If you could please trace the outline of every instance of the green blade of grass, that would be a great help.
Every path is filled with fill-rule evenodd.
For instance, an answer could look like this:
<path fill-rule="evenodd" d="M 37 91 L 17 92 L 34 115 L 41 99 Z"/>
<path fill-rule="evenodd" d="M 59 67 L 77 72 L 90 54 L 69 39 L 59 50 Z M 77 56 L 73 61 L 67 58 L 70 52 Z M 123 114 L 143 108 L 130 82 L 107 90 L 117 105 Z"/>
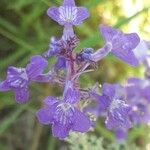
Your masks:
<path fill-rule="evenodd" d="M 9 65 L 16 61 L 18 59 L 20 58 L 18 57 L 21 57 L 26 53 L 25 50 L 22 49 L 18 50 L 7 57 L 4 58 L 6 59 L 0 60 L 0 68 L 4 68 Z"/>
<path fill-rule="evenodd" d="M 12 32 L 14 34 L 18 34 L 18 28 L 11 23 L 9 22 L 5 19 L 0 16 L 0 26 L 1 26 L 6 29 L 10 32 Z"/>
<path fill-rule="evenodd" d="M 5 37 L 6 37 L 14 42 L 27 50 L 33 53 L 33 54 L 37 51 L 34 51 L 34 47 L 33 47 L 25 41 L 18 37 L 17 37 L 11 33 L 1 28 L 0 29 L 0 34 L 1 34 Z"/>
<path fill-rule="evenodd" d="M 15 123 L 16 120 L 19 116 L 27 107 L 27 105 L 23 105 L 25 106 L 20 106 L 17 108 L 18 109 L 9 115 L 11 116 L 8 116 L 2 123 L 1 121 L 0 128 L 0 135 L 4 133 L 6 130 L 10 128 L 13 123 Z"/>

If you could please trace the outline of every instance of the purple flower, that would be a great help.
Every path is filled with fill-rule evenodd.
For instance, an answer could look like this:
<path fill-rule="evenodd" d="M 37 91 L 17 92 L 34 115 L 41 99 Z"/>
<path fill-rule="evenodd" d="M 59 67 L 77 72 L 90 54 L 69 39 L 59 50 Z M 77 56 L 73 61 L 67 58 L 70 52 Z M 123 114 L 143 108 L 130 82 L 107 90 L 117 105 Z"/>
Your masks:
<path fill-rule="evenodd" d="M 147 79 L 141 79 L 137 78 L 133 77 L 135 78 L 129 78 L 128 81 L 127 87 L 126 87 L 129 100 L 130 99 L 134 99 L 138 98 L 140 99 L 144 99 L 150 102 L 150 91 L 149 93 L 150 89 L 150 81 Z"/>
<path fill-rule="evenodd" d="M 111 102 L 111 101 L 108 96 L 104 95 L 101 95 L 99 94 L 95 91 L 91 91 L 90 93 L 91 97 L 93 97 L 96 101 L 96 108 L 95 109 L 97 110 L 97 114 L 101 115 L 102 114 L 106 112 Z"/>
<path fill-rule="evenodd" d="M 84 20 L 87 18 L 88 18 L 89 14 L 86 8 L 82 7 L 76 7 L 74 0 L 64 0 L 63 5 L 59 7 L 52 7 L 48 9 L 47 13 L 49 17 L 50 17 L 61 25 L 65 26 L 68 25 L 80 25 L 83 21 Z"/>
<path fill-rule="evenodd" d="M 16 100 L 19 103 L 23 103 L 27 101 L 29 97 L 28 84 L 29 86 L 30 81 L 47 82 L 51 79 L 51 72 L 50 72 L 47 74 L 42 74 L 44 70 L 47 65 L 48 64 L 46 60 L 39 55 L 32 57 L 29 64 L 24 68 L 9 67 L 7 72 L 7 76 L 6 80 L 0 83 L 0 91 L 4 91 L 13 90 L 15 94 Z"/>
<path fill-rule="evenodd" d="M 104 25 L 100 25 L 100 31 L 106 43 L 110 43 L 112 46 L 112 54 L 113 54 L 120 59 L 133 66 L 137 66 L 139 64 L 138 60 L 135 56 L 133 51 L 132 50 L 136 48 L 140 41 L 139 37 L 136 33 L 126 34 L 125 34 L 122 32 L 109 26 Z"/>
<path fill-rule="evenodd" d="M 67 99 L 61 100 L 56 99 L 58 98 L 52 97 L 47 97 L 44 101 L 45 106 L 36 113 L 38 119 L 40 123 L 47 125 L 52 124 L 52 132 L 54 137 L 57 137 L 61 139 L 66 138 L 71 130 L 73 131 L 82 132 L 87 132 L 91 126 L 91 123 L 88 117 L 82 112 L 73 105 L 68 102 L 67 103 Z"/>
<path fill-rule="evenodd" d="M 148 80 L 144 80 L 136 78 L 129 78 L 128 81 L 128 83 L 126 87 L 127 95 L 128 104 L 130 104 L 132 111 L 130 113 L 130 117 L 133 123 L 138 124 L 144 123 L 148 123 L 150 120 L 150 113 L 149 109 L 150 95 L 149 93 L 150 89 L 150 84 Z"/>
<path fill-rule="evenodd" d="M 87 18 L 88 18 L 89 14 L 86 8 L 82 7 L 76 7 L 74 0 L 64 0 L 63 5 L 59 7 L 53 7 L 49 8 L 47 12 L 48 16 L 52 18 L 53 20 L 57 22 L 61 25 L 65 27 L 64 28 L 62 39 L 66 39 L 65 40 L 75 36 L 74 34 L 73 27 L 71 26 L 75 25 L 79 25 L 82 24 L 83 21 Z"/>
<path fill-rule="evenodd" d="M 108 98 L 104 100 L 106 101 L 107 100 L 109 105 L 107 107 L 107 117 L 105 122 L 106 126 L 108 129 L 125 128 L 129 128 L 131 127 L 131 123 L 129 119 L 129 113 L 131 109 L 126 103 L 125 100 L 125 91 L 123 87 L 121 85 L 117 84 L 109 84 L 105 83 L 103 86 L 102 98 L 105 97 L 107 97 Z"/>

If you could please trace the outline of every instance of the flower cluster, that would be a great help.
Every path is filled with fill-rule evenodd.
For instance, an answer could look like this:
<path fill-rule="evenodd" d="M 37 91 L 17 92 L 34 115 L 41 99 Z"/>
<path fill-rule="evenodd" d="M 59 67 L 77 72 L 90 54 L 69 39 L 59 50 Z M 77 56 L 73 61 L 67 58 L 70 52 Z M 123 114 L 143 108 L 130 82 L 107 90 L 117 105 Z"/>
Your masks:
<path fill-rule="evenodd" d="M 71 131 L 81 132 L 83 133 L 88 131 L 93 127 L 94 123 L 88 114 L 92 109 L 87 108 L 90 106 L 85 107 L 83 104 L 90 100 L 96 100 L 97 106 L 93 109 L 97 112 L 97 116 L 105 116 L 106 120 L 105 119 L 106 128 L 116 131 L 118 137 L 123 137 L 123 132 L 132 127 L 133 123 L 142 122 L 143 119 L 146 121 L 147 115 L 147 104 L 150 100 L 150 96 L 148 91 L 150 87 L 150 83 L 147 83 L 147 79 L 144 79 L 144 82 L 139 79 L 132 78 L 128 80 L 128 84 L 132 84 L 132 86 L 123 86 L 119 84 L 114 84 L 104 83 L 102 87 L 102 92 L 97 92 L 97 85 L 93 88 L 86 88 L 80 87 L 79 79 L 82 74 L 91 71 L 88 68 L 102 59 L 110 53 L 119 59 L 132 66 L 137 66 L 140 64 L 140 60 L 145 60 L 145 54 L 139 54 L 139 47 L 140 40 L 139 36 L 135 33 L 126 34 L 110 26 L 101 24 L 99 27 L 100 32 L 105 42 L 104 46 L 96 51 L 92 48 L 85 48 L 76 53 L 74 49 L 78 46 L 79 40 L 74 32 L 73 27 L 82 24 L 84 20 L 89 17 L 89 13 L 87 9 L 83 7 L 76 7 L 74 0 L 64 0 L 62 6 L 49 8 L 47 12 L 48 16 L 58 23 L 59 25 L 63 26 L 63 33 L 62 37 L 58 38 L 53 37 L 51 38 L 48 50 L 41 55 L 33 56 L 25 68 L 8 67 L 7 78 L 0 83 L 0 91 L 6 91 L 10 90 L 14 91 L 17 103 L 24 103 L 28 101 L 29 95 L 28 86 L 31 81 L 38 82 L 50 82 L 58 85 L 64 88 L 62 96 L 58 97 L 50 96 L 45 98 L 43 108 L 37 111 L 36 115 L 40 123 L 47 125 L 51 124 L 53 136 L 62 139 L 66 138 Z M 49 59 L 54 56 L 57 60 L 48 73 L 44 73 L 44 69 L 47 67 L 48 63 L 47 59 Z M 141 98 L 137 102 L 136 96 L 139 97 L 139 92 Z M 142 89 L 142 93 L 137 91 Z M 143 117 L 141 121 L 141 113 Z M 149 69 L 150 66 L 146 65 Z M 147 61 L 143 61 L 147 64 Z M 145 99 L 145 102 L 142 100 Z"/>

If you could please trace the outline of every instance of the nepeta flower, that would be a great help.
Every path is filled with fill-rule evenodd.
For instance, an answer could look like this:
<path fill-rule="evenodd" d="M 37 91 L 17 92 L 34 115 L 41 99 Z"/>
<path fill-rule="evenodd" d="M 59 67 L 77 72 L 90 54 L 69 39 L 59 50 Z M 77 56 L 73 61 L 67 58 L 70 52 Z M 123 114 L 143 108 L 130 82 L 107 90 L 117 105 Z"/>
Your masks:
<path fill-rule="evenodd" d="M 37 117 L 40 123 L 45 124 L 45 125 L 52 124 L 52 132 L 54 137 L 58 137 L 62 139 L 67 137 L 69 133 L 71 130 L 81 132 L 87 132 L 91 126 L 91 123 L 87 116 L 85 114 L 75 107 L 75 103 L 72 102 L 79 96 L 76 96 L 76 94 L 72 90 L 69 96 L 68 93 L 65 95 L 63 100 L 58 100 L 57 98 L 53 97 L 47 97 L 44 101 L 45 106 L 37 112 Z M 70 99 L 71 97 L 72 95 L 72 100 Z M 70 87 L 68 90 L 70 91 Z M 71 104 L 70 102 L 71 100 Z"/>
<path fill-rule="evenodd" d="M 121 85 L 117 84 L 108 84 L 106 83 L 103 85 L 102 98 L 105 97 L 105 101 L 106 100 L 108 101 L 107 108 L 107 117 L 105 123 L 107 128 L 110 129 L 125 128 L 129 128 L 131 127 L 131 123 L 129 119 L 129 113 L 131 108 L 130 108 L 128 104 L 126 104 L 125 99 L 126 97 L 124 88 Z"/>
<path fill-rule="evenodd" d="M 49 17 L 50 17 L 61 25 L 65 27 L 64 28 L 62 39 L 70 39 L 68 38 L 76 36 L 74 34 L 73 27 L 71 26 L 75 25 L 79 25 L 82 24 L 83 20 L 86 20 L 84 19 L 88 18 L 89 14 L 86 8 L 82 7 L 77 7 L 75 4 L 74 0 L 64 0 L 63 5 L 59 7 L 52 7 L 48 9 L 47 13 Z"/>
<path fill-rule="evenodd" d="M 100 25 L 100 31 L 106 43 L 110 43 L 112 46 L 112 54 L 113 54 L 120 59 L 133 66 L 137 66 L 139 64 L 138 60 L 135 56 L 133 50 L 134 49 L 136 48 L 140 41 L 139 36 L 135 33 L 125 34 L 122 32 L 109 26 L 104 25 Z"/>
<path fill-rule="evenodd" d="M 48 74 L 42 74 L 44 70 L 48 63 L 47 62 L 45 59 L 38 55 L 32 57 L 29 64 L 24 68 L 9 67 L 7 72 L 7 76 L 6 80 L 0 83 L 0 91 L 4 91 L 13 90 L 15 94 L 16 100 L 19 103 L 23 103 L 27 101 L 29 97 L 28 84 L 29 86 L 30 81 L 47 82 L 52 78 L 50 71 Z"/>
<path fill-rule="evenodd" d="M 83 7 L 77 7 L 75 4 L 74 0 L 64 0 L 63 5 L 59 7 L 52 7 L 48 9 L 47 13 L 49 17 L 50 17 L 61 25 L 65 26 L 68 25 L 80 25 L 83 21 L 84 20 L 87 18 L 88 18 L 89 14 L 87 9 Z"/>
<path fill-rule="evenodd" d="M 150 83 L 149 79 L 143 79 L 132 77 L 134 78 L 130 78 L 129 77 L 128 82 L 126 89 L 127 87 L 127 93 L 129 98 L 132 99 L 138 98 L 141 99 L 145 99 L 145 100 L 150 102 L 150 91 L 149 93 L 150 89 Z"/>
<path fill-rule="evenodd" d="M 144 80 L 136 78 L 129 78 L 128 81 L 128 83 L 126 87 L 127 95 L 128 104 L 130 104 L 132 111 L 130 113 L 131 120 L 136 124 L 147 123 L 150 121 L 150 112 L 149 110 L 150 106 L 149 101 L 150 103 L 150 93 L 149 95 L 150 87 L 150 82 L 148 80 Z"/>

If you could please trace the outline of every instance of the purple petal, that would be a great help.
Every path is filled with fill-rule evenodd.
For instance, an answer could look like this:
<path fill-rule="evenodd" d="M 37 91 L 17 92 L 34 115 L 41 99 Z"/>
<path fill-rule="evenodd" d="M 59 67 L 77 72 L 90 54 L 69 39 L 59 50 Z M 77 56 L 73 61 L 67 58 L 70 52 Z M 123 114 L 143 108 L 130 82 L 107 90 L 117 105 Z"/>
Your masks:
<path fill-rule="evenodd" d="M 112 43 L 112 52 L 115 56 L 129 64 L 133 66 L 137 66 L 139 65 L 139 61 L 138 60 L 135 56 L 133 51 L 132 50 L 137 46 L 140 41 L 140 40 L 137 34 L 135 33 L 129 34 L 125 34 L 121 33 L 120 35 L 117 35 L 113 38 Z"/>
<path fill-rule="evenodd" d="M 7 80 L 3 81 L 0 83 L 0 91 L 6 91 L 10 90 L 9 83 L 8 84 Z"/>
<path fill-rule="evenodd" d="M 73 22 L 73 25 L 79 25 L 83 23 L 83 21 L 89 17 L 89 13 L 87 9 L 83 7 L 77 7 L 77 14 L 76 18 Z"/>
<path fill-rule="evenodd" d="M 141 92 L 142 96 L 147 100 L 150 102 L 150 86 L 148 86 L 144 88 Z"/>
<path fill-rule="evenodd" d="M 124 99 L 126 96 L 126 91 L 125 90 L 121 85 L 117 84 L 112 84 L 104 83 L 103 88 L 103 94 L 110 97 L 110 99 L 115 99 L 113 98 L 118 99 Z"/>
<path fill-rule="evenodd" d="M 7 83 L 9 84 L 10 88 L 22 88 L 27 86 L 28 82 L 28 77 L 25 69 L 23 68 L 9 67 L 7 73 Z"/>
<path fill-rule="evenodd" d="M 138 112 L 134 111 L 133 110 L 130 114 L 131 121 L 135 124 L 139 124 L 142 123 L 142 119 L 140 114 Z"/>
<path fill-rule="evenodd" d="M 58 99 L 56 97 L 48 96 L 50 97 L 46 97 L 44 101 L 44 104 L 48 106 L 51 106 L 58 102 Z"/>
<path fill-rule="evenodd" d="M 75 120 L 74 121 L 73 128 L 71 128 L 75 131 L 83 132 L 87 132 L 91 126 L 92 125 L 90 120 L 89 119 L 85 114 L 80 111 L 76 109 L 75 108 L 74 118 Z"/>
<path fill-rule="evenodd" d="M 61 124 L 53 124 L 52 129 L 52 133 L 54 137 L 59 137 L 57 138 L 63 139 L 67 137 L 69 135 L 70 127 L 66 126 L 64 126 Z"/>
<path fill-rule="evenodd" d="M 75 6 L 75 1 L 73 0 L 64 0 L 63 2 L 63 6 Z"/>
<path fill-rule="evenodd" d="M 121 104 L 121 102 L 117 107 L 117 108 L 112 109 L 110 106 L 110 112 L 109 110 L 108 116 L 105 122 L 106 123 L 106 127 L 109 129 L 124 128 L 129 128 L 131 127 L 131 123 L 129 119 L 129 111 L 131 110 L 129 106 L 125 104 Z"/>
<path fill-rule="evenodd" d="M 63 25 L 63 23 L 61 19 L 60 20 L 59 8 L 57 7 L 52 7 L 47 10 L 47 15 L 55 21 L 59 23 L 61 25 Z"/>
<path fill-rule="evenodd" d="M 42 74 L 45 68 L 48 64 L 48 63 L 42 56 L 38 55 L 34 56 L 33 56 L 30 61 L 31 62 L 27 65 L 26 69 L 26 73 L 27 71 L 28 76 L 31 80 Z"/>
<path fill-rule="evenodd" d="M 103 86 L 102 91 L 103 89 L 103 94 L 110 97 L 112 99 L 113 99 L 115 95 L 116 89 L 117 84 L 112 84 L 104 83 Z"/>
<path fill-rule="evenodd" d="M 65 102 L 74 103 L 80 100 L 80 94 L 79 90 L 77 90 L 74 86 L 72 81 L 67 81 L 64 93 L 64 98 Z"/>
<path fill-rule="evenodd" d="M 102 95 L 102 96 L 98 94 L 95 92 L 91 92 L 92 97 L 94 97 L 96 99 L 98 108 L 100 112 L 106 111 L 109 106 L 111 102 L 110 98 L 108 96 L 104 95 Z"/>
<path fill-rule="evenodd" d="M 23 88 L 19 88 L 15 89 L 14 88 L 15 96 L 17 103 L 21 103 L 20 104 L 27 102 L 29 97 L 29 92 L 27 87 Z"/>
<path fill-rule="evenodd" d="M 104 82 L 103 86 L 102 90 L 103 88 L 103 94 L 110 97 L 112 100 L 114 98 L 116 89 L 116 86 L 111 84 L 105 83 Z"/>
<path fill-rule="evenodd" d="M 39 110 L 38 111 L 36 114 L 37 117 L 40 123 L 45 125 L 50 124 L 53 120 L 55 109 L 54 105 L 53 107 L 49 107 L 43 108 Z"/>
<path fill-rule="evenodd" d="M 112 45 L 110 43 L 106 43 L 103 48 L 99 49 L 93 54 L 91 55 L 91 59 L 92 61 L 97 62 L 104 58 L 105 57 L 109 54 L 110 51 L 111 53 Z"/>
<path fill-rule="evenodd" d="M 138 97 L 137 101 L 138 100 L 140 100 L 140 98 L 144 98 L 148 100 L 150 100 L 150 96 L 149 91 L 150 90 L 149 81 L 140 79 L 138 78 L 129 78 L 128 81 L 128 85 L 126 86 L 127 96 L 128 94 L 128 99 L 132 99 L 136 97 Z"/>
<path fill-rule="evenodd" d="M 103 37 L 106 42 L 111 42 L 113 38 L 118 32 L 117 30 L 109 26 L 108 26 L 101 24 L 99 27 L 101 33 Z"/>
<path fill-rule="evenodd" d="M 34 78 L 33 81 L 40 82 L 47 82 L 51 81 L 53 77 L 52 78 L 52 73 L 50 72 L 46 74 L 42 74 Z"/>
<path fill-rule="evenodd" d="M 100 111 L 102 112 L 107 110 L 111 102 L 110 98 L 107 96 L 104 95 L 99 97 L 98 106 Z"/>
<path fill-rule="evenodd" d="M 25 71 L 24 68 L 18 68 L 12 66 L 8 67 L 7 74 L 8 78 L 10 78 L 10 76 L 13 76 L 11 75 L 15 76 L 19 76 L 21 72 L 21 71 Z"/>
<path fill-rule="evenodd" d="M 132 84 L 130 85 L 139 84 L 143 81 L 141 79 L 133 77 L 129 78 L 128 77 L 128 81 L 129 85 Z"/>
<path fill-rule="evenodd" d="M 53 7 L 49 8 L 47 12 L 48 16 L 52 18 L 53 20 L 57 22 L 61 25 L 80 25 L 83 21 L 84 20 L 89 17 L 89 13 L 87 9 L 83 7 L 77 7 L 71 4 L 74 4 L 70 1 L 71 2 L 66 5 L 58 7 L 60 8 L 56 7 Z"/>

